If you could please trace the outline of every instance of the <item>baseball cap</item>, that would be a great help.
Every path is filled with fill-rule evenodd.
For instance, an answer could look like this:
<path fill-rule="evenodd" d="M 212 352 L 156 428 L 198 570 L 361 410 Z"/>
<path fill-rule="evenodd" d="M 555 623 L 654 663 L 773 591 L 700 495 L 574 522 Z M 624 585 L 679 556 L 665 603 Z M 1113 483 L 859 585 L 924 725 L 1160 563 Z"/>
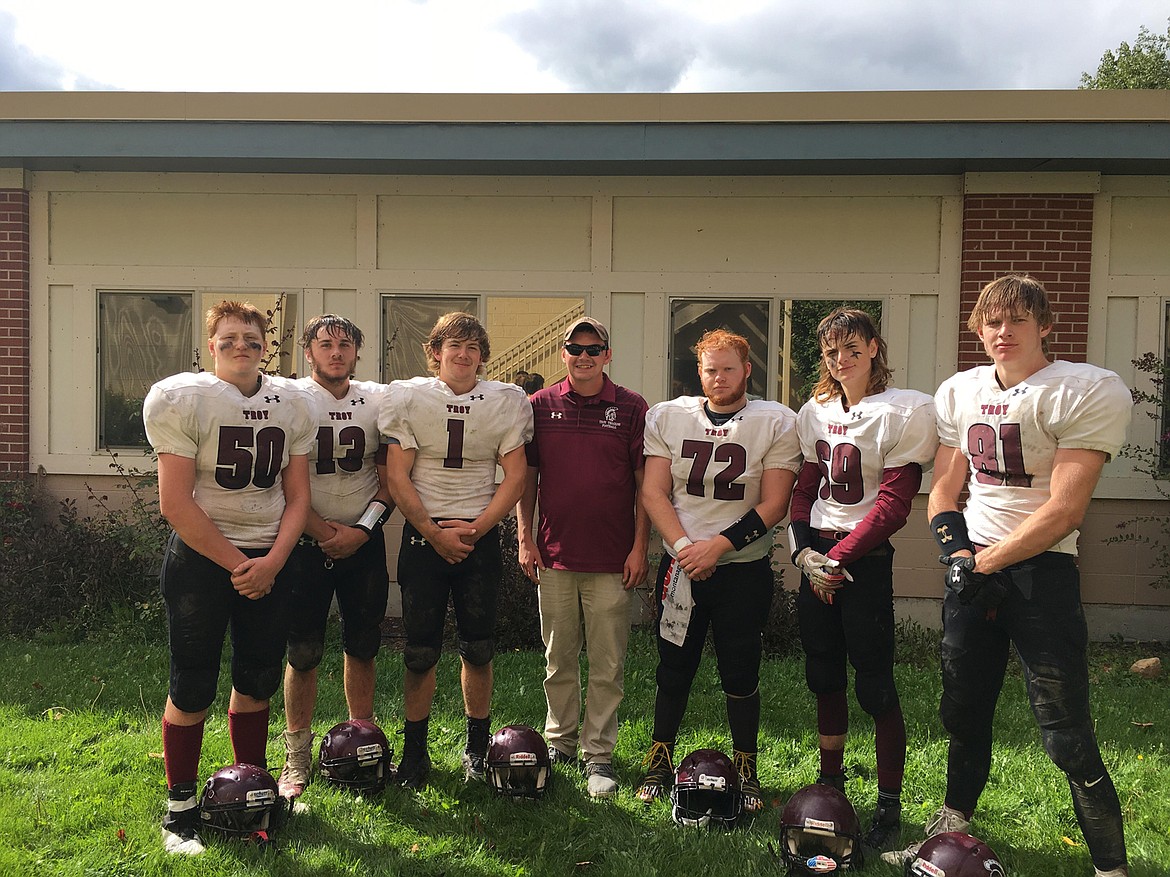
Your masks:
<path fill-rule="evenodd" d="M 581 330 L 594 332 L 600 337 L 605 344 L 609 345 L 609 334 L 607 328 L 599 321 L 591 317 L 582 317 L 571 324 L 567 330 L 564 337 L 564 341 L 568 342 L 574 333 Z"/>

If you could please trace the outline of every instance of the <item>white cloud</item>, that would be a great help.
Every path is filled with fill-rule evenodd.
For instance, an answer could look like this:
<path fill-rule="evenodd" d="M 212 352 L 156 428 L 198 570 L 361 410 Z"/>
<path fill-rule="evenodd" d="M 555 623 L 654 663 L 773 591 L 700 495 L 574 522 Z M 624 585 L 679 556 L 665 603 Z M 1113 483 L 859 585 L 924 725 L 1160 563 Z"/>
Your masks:
<path fill-rule="evenodd" d="M 1103 52 L 1136 37 L 1140 25 L 1164 33 L 1168 11 L 1163 0 L 1089 0 L 1073 5 L 1061 0 L 991 0 L 963 4 L 921 0 L 811 2 L 804 0 L 341 0 L 327 6 L 302 0 L 211 0 L 185 5 L 147 0 L 0 0 L 0 89 L 105 88 L 174 91 L 531 92 L 590 91 L 749 91 L 974 88 L 1072 88 L 1083 71 L 1094 71 Z"/>

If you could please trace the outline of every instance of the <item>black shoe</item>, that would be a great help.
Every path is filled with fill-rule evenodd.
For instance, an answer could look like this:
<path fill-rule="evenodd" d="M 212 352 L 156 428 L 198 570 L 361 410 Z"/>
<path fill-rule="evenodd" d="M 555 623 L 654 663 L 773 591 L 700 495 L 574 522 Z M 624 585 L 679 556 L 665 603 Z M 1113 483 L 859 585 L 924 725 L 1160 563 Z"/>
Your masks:
<path fill-rule="evenodd" d="M 548 755 L 550 764 L 555 765 L 559 764 L 566 765 L 574 765 L 581 766 L 581 763 L 573 755 L 569 755 L 553 745 L 548 745 Z"/>
<path fill-rule="evenodd" d="M 815 784 L 831 786 L 844 794 L 846 781 L 846 774 L 843 772 L 839 774 L 831 775 L 819 774 Z"/>
<path fill-rule="evenodd" d="M 637 797 L 644 803 L 649 804 L 658 799 L 668 797 L 674 785 L 674 770 L 672 762 L 673 745 L 658 741 L 654 741 L 643 763 L 645 773 L 636 791 Z"/>
<path fill-rule="evenodd" d="M 398 766 L 395 778 L 397 783 L 408 789 L 417 790 L 425 786 L 431 763 L 428 752 L 424 748 L 410 752 L 406 752 Z"/>
<path fill-rule="evenodd" d="M 892 849 L 900 843 L 901 837 L 901 809 L 900 804 L 893 804 L 884 807 L 879 803 L 875 809 L 870 827 L 863 839 L 864 846 L 877 851 L 884 851 Z"/>
<path fill-rule="evenodd" d="M 757 754 L 733 751 L 733 762 L 740 777 L 742 808 L 744 813 L 754 815 L 764 809 L 764 803 L 763 794 L 757 771 Z"/>
<path fill-rule="evenodd" d="M 485 756 L 479 753 L 464 751 L 462 758 L 462 764 L 465 776 L 465 782 L 484 781 L 486 777 L 486 769 Z"/>
<path fill-rule="evenodd" d="M 194 792 L 194 785 L 173 787 L 169 792 L 168 809 L 163 819 L 161 833 L 164 849 L 169 855 L 198 855 L 204 851 L 204 844 L 197 831 L 201 824 L 200 811 Z"/>

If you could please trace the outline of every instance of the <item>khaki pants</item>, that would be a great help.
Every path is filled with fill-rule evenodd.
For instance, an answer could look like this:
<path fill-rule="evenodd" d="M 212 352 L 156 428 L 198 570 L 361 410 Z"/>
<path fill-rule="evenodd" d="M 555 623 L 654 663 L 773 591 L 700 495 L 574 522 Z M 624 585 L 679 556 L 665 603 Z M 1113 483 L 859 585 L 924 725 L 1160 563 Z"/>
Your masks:
<path fill-rule="evenodd" d="M 539 595 L 542 634 L 546 649 L 547 672 L 544 685 L 548 707 L 545 729 L 546 742 L 569 754 L 574 754 L 578 746 L 578 723 L 581 712 L 581 684 L 580 659 L 583 623 L 589 666 L 585 713 L 580 732 L 580 747 L 586 762 L 611 762 L 618 731 L 617 711 L 623 695 L 624 663 L 630 627 L 630 593 L 622 588 L 621 573 L 580 573 L 546 568 L 541 571 Z"/>

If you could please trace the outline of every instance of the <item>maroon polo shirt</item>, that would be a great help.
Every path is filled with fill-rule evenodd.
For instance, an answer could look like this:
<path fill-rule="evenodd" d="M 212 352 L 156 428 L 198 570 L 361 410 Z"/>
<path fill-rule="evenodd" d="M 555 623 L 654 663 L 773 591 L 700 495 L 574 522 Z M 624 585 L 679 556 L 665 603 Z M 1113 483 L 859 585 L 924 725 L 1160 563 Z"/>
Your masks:
<path fill-rule="evenodd" d="M 643 439 L 647 403 L 640 395 L 615 384 L 604 374 L 602 391 L 594 397 L 582 397 L 573 392 L 568 378 L 531 396 L 535 435 L 526 448 L 528 466 L 539 469 L 537 546 L 547 566 L 577 572 L 621 573 L 633 544 L 636 487 L 634 472 L 644 466 Z"/>

